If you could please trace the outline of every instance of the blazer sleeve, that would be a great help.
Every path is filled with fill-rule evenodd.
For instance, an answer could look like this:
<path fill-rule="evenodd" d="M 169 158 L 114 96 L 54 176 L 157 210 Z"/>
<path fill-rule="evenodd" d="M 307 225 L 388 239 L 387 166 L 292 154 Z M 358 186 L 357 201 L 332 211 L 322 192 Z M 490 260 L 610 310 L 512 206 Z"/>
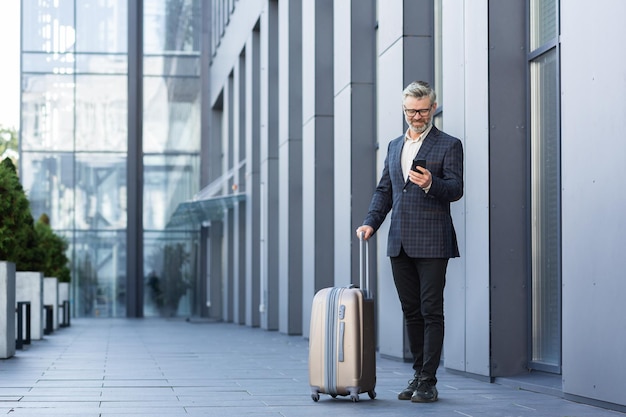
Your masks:
<path fill-rule="evenodd" d="M 451 144 L 447 149 L 442 160 L 442 169 L 441 176 L 433 176 L 432 183 L 428 195 L 446 202 L 453 202 L 459 200 L 463 195 L 463 150 L 461 141 L 448 135 Z"/>
<path fill-rule="evenodd" d="M 368 211 L 368 213 L 363 223 L 365 225 L 371 226 L 374 230 L 375 233 L 383 222 L 391 209 L 392 208 L 393 196 L 392 184 L 389 172 L 389 158 L 392 141 L 388 146 L 387 155 L 385 159 L 383 171 L 379 182 L 374 192 Z"/>

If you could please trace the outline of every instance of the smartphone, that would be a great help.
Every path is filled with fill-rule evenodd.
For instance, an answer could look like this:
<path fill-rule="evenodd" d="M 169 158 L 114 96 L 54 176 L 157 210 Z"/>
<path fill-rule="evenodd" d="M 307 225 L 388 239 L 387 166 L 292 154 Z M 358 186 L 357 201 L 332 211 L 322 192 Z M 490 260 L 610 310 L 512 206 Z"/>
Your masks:
<path fill-rule="evenodd" d="M 419 160 L 414 160 L 413 163 L 412 170 L 417 172 L 421 174 L 423 174 L 423 172 L 421 170 L 417 169 L 417 166 L 421 167 L 425 167 L 426 165 L 426 160 L 422 159 L 417 159 Z"/>

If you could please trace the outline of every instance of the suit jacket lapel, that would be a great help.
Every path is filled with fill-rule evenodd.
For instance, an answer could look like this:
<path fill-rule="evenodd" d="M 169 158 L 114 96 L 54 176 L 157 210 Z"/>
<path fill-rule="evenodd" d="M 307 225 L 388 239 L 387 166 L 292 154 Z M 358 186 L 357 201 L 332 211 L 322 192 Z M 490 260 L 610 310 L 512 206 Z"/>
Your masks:
<path fill-rule="evenodd" d="M 397 142 L 390 149 L 391 153 L 389 156 L 389 165 L 390 175 L 394 178 L 399 178 L 403 181 L 403 176 L 401 160 L 402 150 L 404 143 L 404 135 L 401 137 L 396 139 Z"/>

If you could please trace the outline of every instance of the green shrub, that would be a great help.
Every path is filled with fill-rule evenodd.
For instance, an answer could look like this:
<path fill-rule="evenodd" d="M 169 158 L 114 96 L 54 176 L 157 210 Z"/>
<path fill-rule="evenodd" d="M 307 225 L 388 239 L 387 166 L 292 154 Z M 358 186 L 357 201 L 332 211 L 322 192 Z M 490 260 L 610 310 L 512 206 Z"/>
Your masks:
<path fill-rule="evenodd" d="M 30 209 L 30 204 L 19 181 L 15 167 L 9 158 L 5 158 L 0 164 L 0 259 L 15 263 L 17 271 L 42 271 L 42 253 L 39 246 Z"/>
<path fill-rule="evenodd" d="M 67 258 L 66 253 L 68 246 L 67 241 L 52 230 L 49 223 L 49 217 L 44 212 L 40 217 L 35 225 L 35 230 L 37 234 L 39 244 L 43 257 L 43 267 L 42 271 L 46 277 L 57 277 L 60 282 L 70 282 L 71 276 L 68 266 L 69 259 Z"/>

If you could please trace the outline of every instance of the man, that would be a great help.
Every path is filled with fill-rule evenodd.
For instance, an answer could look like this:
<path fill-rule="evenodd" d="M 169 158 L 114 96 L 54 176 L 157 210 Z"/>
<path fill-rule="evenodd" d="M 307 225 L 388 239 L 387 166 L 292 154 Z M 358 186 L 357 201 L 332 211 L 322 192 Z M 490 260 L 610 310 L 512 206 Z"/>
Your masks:
<path fill-rule="evenodd" d="M 444 334 L 443 295 L 448 258 L 459 257 L 458 246 L 450 212 L 450 203 L 460 199 L 463 194 L 463 148 L 460 140 L 444 133 L 432 125 L 432 118 L 437 107 L 435 91 L 425 82 L 417 81 L 408 85 L 403 92 L 403 110 L 408 128 L 405 134 L 390 142 L 381 178 L 371 200 L 368 213 L 363 223 L 357 230 L 357 234 L 367 240 L 377 231 L 388 213 L 392 209 L 387 254 L 390 258 L 393 276 L 405 319 L 415 374 L 408 387 L 399 393 L 398 399 L 416 402 L 432 402 L 438 399 L 436 372 L 441 358 Z"/>

